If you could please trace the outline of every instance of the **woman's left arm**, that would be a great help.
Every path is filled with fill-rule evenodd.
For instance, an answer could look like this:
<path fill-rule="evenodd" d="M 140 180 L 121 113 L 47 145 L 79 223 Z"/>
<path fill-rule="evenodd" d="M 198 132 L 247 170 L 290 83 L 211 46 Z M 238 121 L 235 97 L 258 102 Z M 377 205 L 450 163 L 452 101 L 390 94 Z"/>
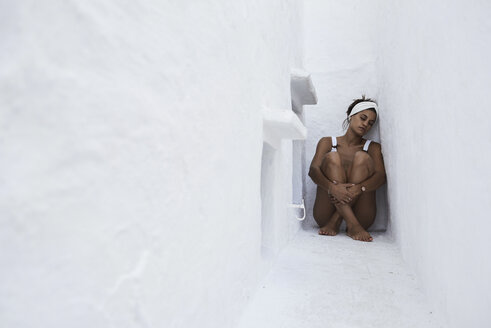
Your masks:
<path fill-rule="evenodd" d="M 374 163 L 374 174 L 364 181 L 360 183 L 356 184 L 348 189 L 348 190 L 352 192 L 354 196 L 358 196 L 362 192 L 361 188 L 365 186 L 365 192 L 374 191 L 384 184 L 386 181 L 386 175 L 384 163 L 380 143 L 372 142 L 368 150 L 368 154 L 371 156 Z"/>

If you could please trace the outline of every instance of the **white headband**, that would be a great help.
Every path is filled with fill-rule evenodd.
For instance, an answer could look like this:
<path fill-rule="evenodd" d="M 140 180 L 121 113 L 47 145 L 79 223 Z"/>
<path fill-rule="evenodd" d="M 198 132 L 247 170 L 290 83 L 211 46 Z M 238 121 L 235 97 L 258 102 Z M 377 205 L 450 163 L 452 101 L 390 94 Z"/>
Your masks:
<path fill-rule="evenodd" d="M 376 111 L 378 117 L 378 107 L 376 103 L 369 101 L 362 101 L 354 106 L 349 116 L 350 117 L 364 110 L 372 108 Z"/>

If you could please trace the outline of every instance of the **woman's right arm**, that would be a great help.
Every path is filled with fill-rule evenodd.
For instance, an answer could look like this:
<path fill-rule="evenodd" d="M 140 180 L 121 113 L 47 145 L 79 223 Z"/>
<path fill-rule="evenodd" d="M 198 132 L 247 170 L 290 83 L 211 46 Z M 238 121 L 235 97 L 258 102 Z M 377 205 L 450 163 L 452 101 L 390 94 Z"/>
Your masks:
<path fill-rule="evenodd" d="M 334 183 L 329 180 L 323 173 L 321 169 L 321 166 L 325 155 L 330 151 L 332 146 L 332 142 L 330 137 L 324 137 L 319 140 L 317 145 L 316 152 L 314 156 L 310 166 L 309 175 L 314 183 L 315 183 L 320 187 L 329 193 Z"/>

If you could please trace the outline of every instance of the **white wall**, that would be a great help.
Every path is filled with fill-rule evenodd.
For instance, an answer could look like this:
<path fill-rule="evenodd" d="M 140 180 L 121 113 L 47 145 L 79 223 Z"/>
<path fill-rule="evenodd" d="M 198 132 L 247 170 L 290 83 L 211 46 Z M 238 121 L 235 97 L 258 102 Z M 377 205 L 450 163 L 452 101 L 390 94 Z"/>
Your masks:
<path fill-rule="evenodd" d="M 310 138 L 306 141 L 306 162 L 307 168 L 319 137 L 341 133 L 341 125 L 347 105 L 354 98 L 363 93 L 376 98 L 380 105 L 379 129 L 388 176 L 388 193 L 390 208 L 390 230 L 401 247 L 403 256 L 416 272 L 424 285 L 429 298 L 443 316 L 447 317 L 449 327 L 485 326 L 490 318 L 488 313 L 491 306 L 491 262 L 487 253 L 491 246 L 488 231 L 491 227 L 489 219 L 491 184 L 487 151 L 491 143 L 490 125 L 488 121 L 487 96 L 491 87 L 491 47 L 489 43 L 491 24 L 487 16 L 491 9 L 489 1 L 452 2 L 430 1 L 423 2 L 363 1 L 333 1 L 305 0 L 305 68 L 312 73 L 319 97 L 318 106 L 304 110 Z M 316 189 L 306 176 L 307 204 L 311 211 Z"/>
<path fill-rule="evenodd" d="M 53 1 L 40 3 L 24 0 L 1 2 L 0 10 L 0 224 L 0 327 L 230 327 L 268 266 L 261 255 L 261 213 L 260 194 L 262 135 L 261 109 L 290 110 L 290 69 L 298 64 L 301 54 L 296 50 L 299 14 L 297 1 L 148 1 L 144 2 L 96 1 Z M 289 239 L 296 227 L 285 218 L 285 225 L 275 225 L 275 234 Z M 278 200 L 284 204 L 291 200 L 291 176 L 285 176 L 277 185 L 288 199 Z M 286 143 L 276 155 L 291 159 L 291 144 Z M 284 172 L 291 174 L 291 160 L 282 166 Z"/>
<path fill-rule="evenodd" d="M 307 174 L 312 159 L 319 139 L 325 136 L 339 136 L 344 134 L 342 123 L 346 116 L 346 110 L 355 98 L 359 98 L 363 93 L 368 97 L 378 99 L 378 88 L 376 68 L 376 45 L 373 41 L 376 35 L 377 26 L 372 19 L 360 19 L 360 17 L 369 17 L 376 14 L 376 8 L 372 3 L 360 0 L 338 1 L 312 0 L 305 0 L 304 34 L 305 38 L 305 69 L 311 72 L 318 96 L 318 106 L 305 106 L 305 121 L 310 133 L 306 142 L 304 179 L 306 198 L 306 204 L 309 217 L 306 221 L 306 226 L 317 226 L 311 214 L 316 193 L 316 186 Z M 383 186 L 377 193 L 378 210 L 376 221 L 370 230 L 385 230 L 387 222 L 387 217 L 385 189 Z M 377 123 L 368 137 L 379 142 L 378 125 Z"/>
<path fill-rule="evenodd" d="M 380 22 L 380 34 L 377 45 L 380 56 L 377 66 L 380 86 L 379 99 L 382 111 L 380 125 L 388 176 L 388 190 L 391 218 L 391 228 L 401 246 L 404 257 L 416 271 L 424 284 L 430 299 L 448 319 L 448 327 L 483 327 L 489 325 L 491 301 L 490 218 L 491 174 L 489 170 L 491 135 L 488 100 L 491 87 L 491 47 L 490 43 L 491 25 L 489 18 L 491 3 L 487 1 L 450 1 L 400 2 L 382 1 L 383 7 L 373 19 Z"/>

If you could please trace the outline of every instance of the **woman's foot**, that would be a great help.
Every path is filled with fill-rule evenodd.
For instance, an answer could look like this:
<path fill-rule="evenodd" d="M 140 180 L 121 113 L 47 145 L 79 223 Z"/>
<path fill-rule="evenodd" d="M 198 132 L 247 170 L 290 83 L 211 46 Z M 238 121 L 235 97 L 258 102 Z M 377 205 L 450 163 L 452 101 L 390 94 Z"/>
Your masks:
<path fill-rule="evenodd" d="M 373 241 L 373 239 L 369 233 L 361 226 L 357 226 L 359 227 L 352 227 L 347 230 L 347 235 L 353 239 L 356 240 L 362 241 L 369 242 Z"/>
<path fill-rule="evenodd" d="M 321 227 L 319 231 L 319 235 L 325 235 L 334 236 L 338 234 L 340 224 L 335 220 L 331 219 L 325 226 Z"/>

